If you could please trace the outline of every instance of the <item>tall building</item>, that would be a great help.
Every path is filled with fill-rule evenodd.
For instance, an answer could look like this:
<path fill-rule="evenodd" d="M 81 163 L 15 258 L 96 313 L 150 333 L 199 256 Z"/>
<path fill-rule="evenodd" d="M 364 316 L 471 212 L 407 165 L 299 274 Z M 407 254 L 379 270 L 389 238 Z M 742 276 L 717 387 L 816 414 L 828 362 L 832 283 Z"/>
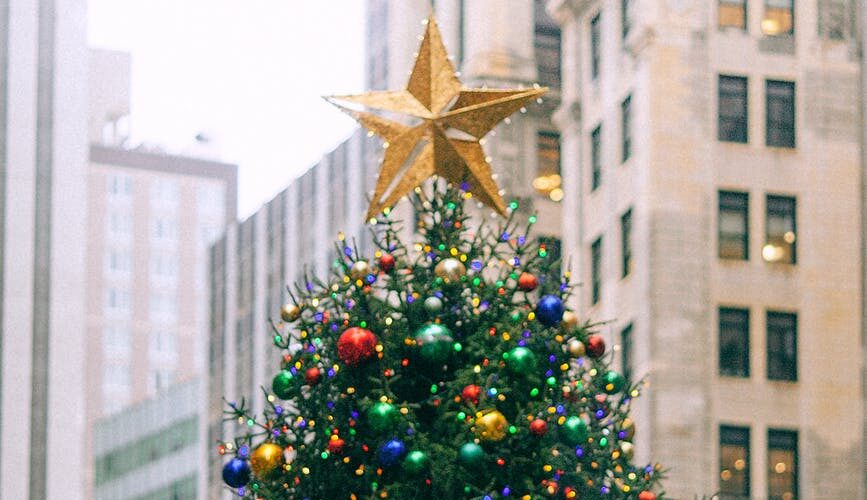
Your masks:
<path fill-rule="evenodd" d="M 5 0 L 0 3 L 0 324 L 0 494 L 5 498 L 53 499 L 57 498 L 80 499 L 82 482 L 84 414 L 84 295 L 80 286 L 85 278 L 86 192 L 86 121 L 87 91 L 86 8 L 84 0 Z"/>
<path fill-rule="evenodd" d="M 637 457 L 661 461 L 669 471 L 665 489 L 676 499 L 718 492 L 725 498 L 784 499 L 864 498 L 864 315 L 863 174 L 865 80 L 858 20 L 864 20 L 864 2 L 823 0 L 818 2 L 724 0 L 693 2 L 638 0 L 551 0 L 547 7 L 561 25 L 563 40 L 562 102 L 554 117 L 561 132 L 564 169 L 563 229 L 565 250 L 581 286 L 572 305 L 584 317 L 612 320 L 603 330 L 611 343 L 620 345 L 615 361 L 635 379 L 647 375 L 651 387 L 637 402 Z"/>
<path fill-rule="evenodd" d="M 90 147 L 88 176 L 87 261 L 87 406 L 88 438 L 97 419 L 154 396 L 174 384 L 204 373 L 207 344 L 207 250 L 235 218 L 237 198 L 237 165 L 170 154 L 145 146 L 129 149 L 129 54 L 100 50 L 91 53 Z M 88 459 L 87 492 L 94 491 L 93 461 Z M 205 406 L 203 386 L 198 400 Z"/>
<path fill-rule="evenodd" d="M 375 147 L 362 131 L 357 131 L 246 220 L 229 226 L 225 234 L 211 249 L 209 274 L 210 306 L 210 352 L 208 362 L 208 443 L 214 443 L 238 432 L 231 423 L 223 423 L 225 399 L 239 401 L 244 398 L 256 408 L 261 408 L 264 402 L 261 387 L 268 387 L 280 355 L 270 344 L 271 330 L 268 320 L 279 321 L 280 308 L 289 298 L 286 287 L 302 282 L 305 276 L 327 277 L 336 256 L 333 242 L 341 232 L 350 241 L 355 241 L 361 252 L 372 252 L 371 239 L 362 219 L 367 207 L 364 193 L 373 187 L 376 173 L 374 165 L 363 161 L 365 148 Z M 220 498 L 221 492 L 228 494 L 221 481 L 222 460 L 211 447 L 208 477 L 209 498 Z"/>

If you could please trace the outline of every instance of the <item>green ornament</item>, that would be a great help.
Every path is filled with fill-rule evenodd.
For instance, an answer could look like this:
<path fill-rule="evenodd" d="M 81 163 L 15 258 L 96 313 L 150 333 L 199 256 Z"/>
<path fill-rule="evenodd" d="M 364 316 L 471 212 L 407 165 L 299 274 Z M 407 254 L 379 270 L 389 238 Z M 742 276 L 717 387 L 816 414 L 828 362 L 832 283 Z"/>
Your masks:
<path fill-rule="evenodd" d="M 624 377 L 620 374 L 614 371 L 608 371 L 603 375 L 604 385 L 603 390 L 608 394 L 614 394 L 619 392 L 623 389 L 625 385 L 625 381 Z"/>
<path fill-rule="evenodd" d="M 293 395 L 293 386 L 292 382 L 293 376 L 288 370 L 283 370 L 273 378 L 272 385 L 272 390 L 276 396 L 282 399 L 290 399 Z"/>
<path fill-rule="evenodd" d="M 453 339 L 449 330 L 444 325 L 430 323 L 423 326 L 416 331 L 414 338 L 419 349 L 419 355 L 425 361 L 432 364 L 443 364 L 448 360 L 450 355 L 453 350 Z"/>
<path fill-rule="evenodd" d="M 468 467 L 479 465 L 484 459 L 485 453 L 481 446 L 473 442 L 468 442 L 461 446 L 459 450 L 459 455 L 458 457 L 461 464 Z"/>
<path fill-rule="evenodd" d="M 381 433 L 392 430 L 397 424 L 400 418 L 398 410 L 391 404 L 383 402 L 378 402 L 371 407 L 367 413 L 367 420 L 370 427 L 373 431 Z"/>
<path fill-rule="evenodd" d="M 529 348 L 523 347 L 515 347 L 509 351 L 506 360 L 506 365 L 510 372 L 518 375 L 522 375 L 526 376 L 535 371 L 537 363 L 535 354 Z"/>
<path fill-rule="evenodd" d="M 584 420 L 577 416 L 571 416 L 566 419 L 560 429 L 561 436 L 566 443 L 571 446 L 575 446 L 586 442 L 588 435 L 587 425 Z"/>
<path fill-rule="evenodd" d="M 426 453 L 418 450 L 415 450 L 408 453 L 403 463 L 403 467 L 406 472 L 412 475 L 417 475 L 423 473 L 427 468 L 429 464 L 429 459 Z"/>

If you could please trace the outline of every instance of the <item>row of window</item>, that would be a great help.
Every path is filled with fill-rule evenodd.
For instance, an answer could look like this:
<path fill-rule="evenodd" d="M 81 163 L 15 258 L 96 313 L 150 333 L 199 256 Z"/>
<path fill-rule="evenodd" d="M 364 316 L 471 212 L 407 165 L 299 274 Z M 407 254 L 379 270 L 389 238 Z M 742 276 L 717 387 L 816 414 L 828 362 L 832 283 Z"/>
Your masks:
<path fill-rule="evenodd" d="M 720 468 L 720 483 L 719 498 L 730 500 L 746 500 L 752 498 L 751 483 L 752 468 L 751 460 L 750 427 L 722 425 L 719 430 Z M 798 474 L 798 431 L 783 429 L 767 429 L 767 499 L 772 500 L 797 500 L 799 487 Z"/>
<path fill-rule="evenodd" d="M 122 357 L 129 354 L 132 349 L 132 345 L 133 335 L 130 326 L 112 325 L 105 328 L 103 334 L 103 345 L 105 349 L 107 357 L 113 358 Z M 169 328 L 157 328 L 152 330 L 149 336 L 149 349 L 152 357 L 162 359 L 177 357 L 177 335 L 175 331 Z"/>
<path fill-rule="evenodd" d="M 602 50 L 601 43 L 601 17 L 602 11 L 600 10 L 591 18 L 589 27 L 590 35 L 590 73 L 591 79 L 597 79 L 600 73 L 601 63 L 601 54 Z M 631 30 L 631 20 L 632 0 L 621 0 L 620 7 L 621 38 L 625 40 L 628 36 Z"/>
<path fill-rule="evenodd" d="M 790 35 L 794 33 L 794 0 L 764 0 L 764 7 L 761 28 L 763 34 L 770 36 Z M 718 13 L 718 23 L 720 27 L 730 27 L 739 28 L 747 31 L 747 10 L 748 4 L 747 0 L 719 0 Z"/>
<path fill-rule="evenodd" d="M 149 316 L 152 321 L 175 321 L 177 318 L 177 297 L 175 293 L 164 291 L 155 291 L 150 294 L 149 305 Z M 132 310 L 131 292 L 126 288 L 110 287 L 106 290 L 105 307 L 107 315 L 116 317 L 121 316 L 129 316 Z"/>
<path fill-rule="evenodd" d="M 177 180 L 165 178 L 158 178 L 150 181 L 150 202 L 154 207 L 163 208 L 171 208 L 176 207 L 180 199 L 180 185 Z M 206 214 L 223 211 L 225 204 L 225 187 L 216 183 L 212 185 L 196 185 L 196 198 L 197 210 L 201 213 Z M 135 184 L 132 175 L 120 173 L 113 173 L 106 176 L 106 191 L 110 200 L 114 202 L 131 201 L 134 195 L 134 188 Z"/>
<path fill-rule="evenodd" d="M 768 262 L 796 264 L 797 255 L 796 197 L 766 194 L 765 203 L 765 240 L 762 249 L 762 258 Z M 718 254 L 720 258 L 728 259 L 749 260 L 749 196 L 748 192 L 719 191 L 718 231 Z"/>
<path fill-rule="evenodd" d="M 728 142 L 749 143 L 748 98 L 748 80 L 745 76 L 719 75 L 718 88 L 718 140 Z M 765 80 L 765 145 L 775 147 L 794 148 L 796 144 L 795 123 L 795 83 L 789 81 Z"/>
<path fill-rule="evenodd" d="M 750 377 L 750 310 L 745 308 L 721 307 L 718 312 L 719 316 L 719 372 L 721 376 L 740 377 Z M 797 381 L 798 373 L 797 364 L 797 313 L 768 310 L 766 314 L 766 350 L 767 376 L 768 380 L 789 381 Z"/>

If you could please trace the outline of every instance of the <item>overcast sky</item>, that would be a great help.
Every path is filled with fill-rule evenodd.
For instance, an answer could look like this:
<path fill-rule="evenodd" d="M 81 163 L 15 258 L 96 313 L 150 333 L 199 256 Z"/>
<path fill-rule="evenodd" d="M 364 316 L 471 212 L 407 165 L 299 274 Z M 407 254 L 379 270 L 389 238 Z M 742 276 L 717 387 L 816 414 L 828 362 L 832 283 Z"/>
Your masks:
<path fill-rule="evenodd" d="M 132 141 L 162 144 L 172 151 L 188 151 L 195 135 L 203 131 L 212 137 L 221 159 L 239 163 L 239 211 L 242 216 L 248 215 L 350 134 L 356 124 L 321 99 L 321 95 L 355 93 L 363 91 L 363 0 L 306 1 L 294 0 L 89 0 L 89 40 L 91 46 L 132 52 Z"/>

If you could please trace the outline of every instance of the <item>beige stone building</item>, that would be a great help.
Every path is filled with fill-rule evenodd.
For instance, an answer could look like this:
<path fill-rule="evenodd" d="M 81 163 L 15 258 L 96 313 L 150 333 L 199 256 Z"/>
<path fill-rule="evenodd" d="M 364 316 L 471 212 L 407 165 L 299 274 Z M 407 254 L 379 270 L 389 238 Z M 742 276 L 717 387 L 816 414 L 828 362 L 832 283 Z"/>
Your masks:
<path fill-rule="evenodd" d="M 564 166 L 563 247 L 582 286 L 572 304 L 582 316 L 613 321 L 602 329 L 616 349 L 615 361 L 634 378 L 648 376 L 649 389 L 636 406 L 638 458 L 660 460 L 670 471 L 665 487 L 675 499 L 719 492 L 723 498 L 784 499 L 865 498 L 863 342 L 863 129 L 864 81 L 859 25 L 865 13 L 863 1 L 795 1 L 553 0 L 546 5 L 563 30 L 562 102 L 554 117 L 561 133 Z"/>

